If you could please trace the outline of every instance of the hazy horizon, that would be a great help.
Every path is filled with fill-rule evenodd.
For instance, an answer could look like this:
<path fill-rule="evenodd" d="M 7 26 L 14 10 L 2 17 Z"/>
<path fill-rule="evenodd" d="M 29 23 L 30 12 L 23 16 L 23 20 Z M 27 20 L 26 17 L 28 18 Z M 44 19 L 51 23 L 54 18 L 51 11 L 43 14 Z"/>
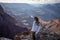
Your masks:
<path fill-rule="evenodd" d="M 60 0 L 0 0 L 0 3 L 22 3 L 33 4 L 51 4 L 56 3 L 60 3 Z"/>

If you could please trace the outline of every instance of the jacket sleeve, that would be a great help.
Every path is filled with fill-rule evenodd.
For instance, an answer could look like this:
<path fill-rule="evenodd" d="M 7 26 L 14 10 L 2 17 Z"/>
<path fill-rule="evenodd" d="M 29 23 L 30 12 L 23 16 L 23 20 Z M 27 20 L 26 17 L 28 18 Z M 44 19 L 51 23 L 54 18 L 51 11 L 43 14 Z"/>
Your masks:
<path fill-rule="evenodd" d="M 34 31 L 35 23 L 34 21 L 32 27 L 31 31 Z"/>
<path fill-rule="evenodd" d="M 41 27 L 39 25 L 39 29 L 38 27 L 36 34 L 38 34 L 40 31 Z"/>

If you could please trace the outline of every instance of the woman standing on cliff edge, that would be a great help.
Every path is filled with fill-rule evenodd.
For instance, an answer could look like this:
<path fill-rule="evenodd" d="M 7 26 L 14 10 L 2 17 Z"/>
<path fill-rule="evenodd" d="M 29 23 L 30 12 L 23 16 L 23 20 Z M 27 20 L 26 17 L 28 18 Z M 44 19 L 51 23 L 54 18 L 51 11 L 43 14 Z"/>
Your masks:
<path fill-rule="evenodd" d="M 37 40 L 35 39 L 36 37 L 34 36 L 40 32 L 40 28 L 41 30 L 42 28 L 39 21 L 38 17 L 34 17 L 33 25 L 31 30 L 32 32 L 32 36 L 33 40 Z"/>

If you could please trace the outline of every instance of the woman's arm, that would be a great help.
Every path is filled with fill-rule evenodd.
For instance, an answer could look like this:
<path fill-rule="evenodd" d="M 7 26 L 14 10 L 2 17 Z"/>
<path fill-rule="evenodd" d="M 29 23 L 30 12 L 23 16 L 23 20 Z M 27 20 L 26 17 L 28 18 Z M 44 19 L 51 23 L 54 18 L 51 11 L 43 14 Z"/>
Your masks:
<path fill-rule="evenodd" d="M 36 34 L 38 34 L 40 30 L 40 25 L 39 28 L 37 30 Z"/>
<path fill-rule="evenodd" d="M 32 27 L 31 31 L 34 31 L 35 26 L 35 22 L 34 21 Z"/>

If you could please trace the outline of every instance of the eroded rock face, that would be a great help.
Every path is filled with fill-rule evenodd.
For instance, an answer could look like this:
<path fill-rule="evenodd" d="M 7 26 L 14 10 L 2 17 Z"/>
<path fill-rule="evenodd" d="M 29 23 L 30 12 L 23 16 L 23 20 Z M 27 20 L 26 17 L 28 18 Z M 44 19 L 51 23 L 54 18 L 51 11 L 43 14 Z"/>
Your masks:
<path fill-rule="evenodd" d="M 60 35 L 60 20 L 56 19 L 53 19 L 51 23 L 49 24 L 53 24 L 52 25 L 50 29 L 51 31 L 56 33 L 56 34 Z"/>
<path fill-rule="evenodd" d="M 18 33 L 25 31 L 27 31 L 27 29 L 20 26 L 15 25 L 17 22 L 15 19 L 6 13 L 5 14 L 4 10 L 0 4 L 0 37 L 13 38 L 15 34 L 16 35 Z"/>
<path fill-rule="evenodd" d="M 39 22 L 40 20 L 40 25 L 44 26 L 46 29 L 46 30 L 50 30 L 49 31 L 57 34 L 60 35 L 60 20 L 58 19 L 54 19 L 47 21 L 41 20 L 40 18 Z"/>

